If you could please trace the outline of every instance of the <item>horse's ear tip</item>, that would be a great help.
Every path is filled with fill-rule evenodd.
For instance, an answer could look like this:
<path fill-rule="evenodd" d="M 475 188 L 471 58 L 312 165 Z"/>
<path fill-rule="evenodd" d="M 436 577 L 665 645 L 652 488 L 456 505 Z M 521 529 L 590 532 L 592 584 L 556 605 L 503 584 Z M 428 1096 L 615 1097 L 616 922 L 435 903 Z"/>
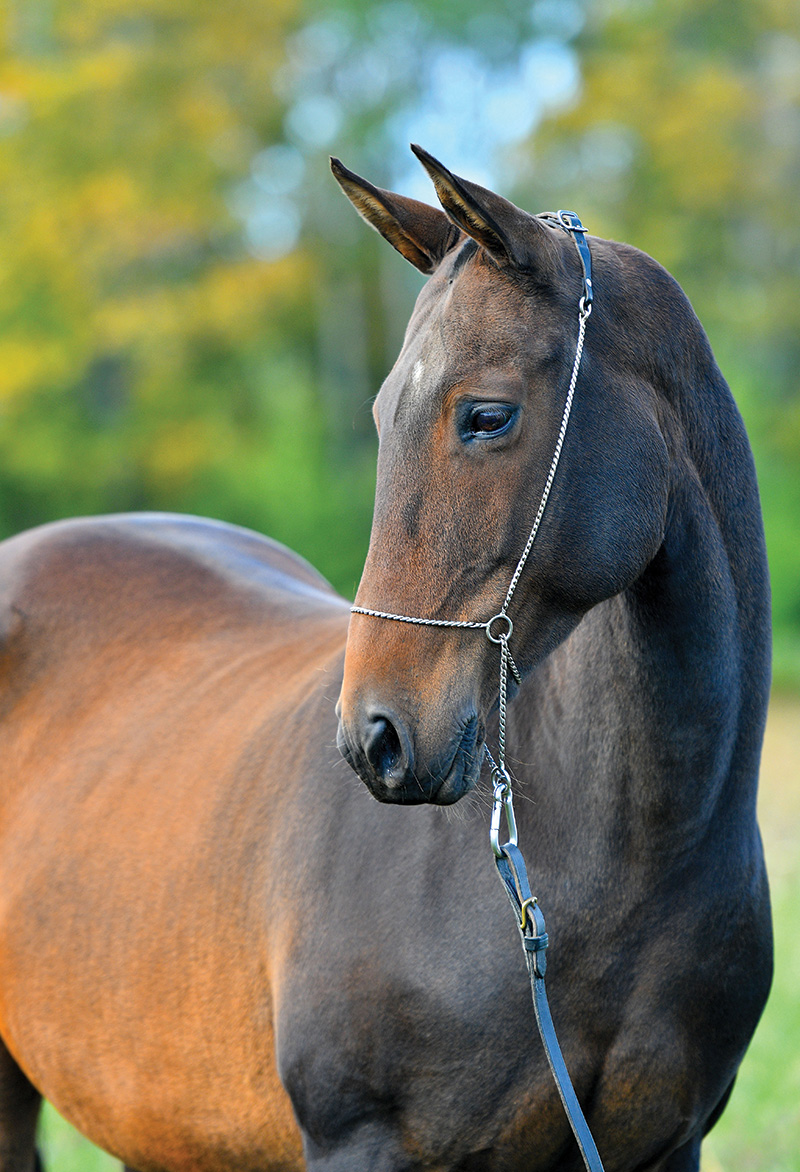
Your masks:
<path fill-rule="evenodd" d="M 429 152 L 417 144 L 411 143 L 411 150 L 431 177 L 438 176 L 443 178 L 452 177 L 447 168 L 435 157 Z"/>
<path fill-rule="evenodd" d="M 334 156 L 330 156 L 330 167 L 333 175 L 339 184 L 343 186 L 349 183 L 356 182 L 358 178 L 354 173 L 348 170 L 341 161 L 341 160 Z"/>

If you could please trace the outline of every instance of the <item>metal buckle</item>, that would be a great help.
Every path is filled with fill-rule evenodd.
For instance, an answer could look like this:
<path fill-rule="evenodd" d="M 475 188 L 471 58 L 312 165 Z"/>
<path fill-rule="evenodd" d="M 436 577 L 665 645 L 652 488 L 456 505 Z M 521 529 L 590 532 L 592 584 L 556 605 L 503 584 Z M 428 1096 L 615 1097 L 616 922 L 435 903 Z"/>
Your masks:
<path fill-rule="evenodd" d="M 557 219 L 567 232 L 580 232 L 585 234 L 587 230 L 583 225 L 577 214 L 572 211 L 561 209 L 557 212 Z"/>
<path fill-rule="evenodd" d="M 527 925 L 528 919 L 528 909 L 538 906 L 538 898 L 532 895 L 523 901 L 520 908 L 520 929 L 524 931 Z M 535 930 L 535 922 L 531 916 L 532 922 Z"/>

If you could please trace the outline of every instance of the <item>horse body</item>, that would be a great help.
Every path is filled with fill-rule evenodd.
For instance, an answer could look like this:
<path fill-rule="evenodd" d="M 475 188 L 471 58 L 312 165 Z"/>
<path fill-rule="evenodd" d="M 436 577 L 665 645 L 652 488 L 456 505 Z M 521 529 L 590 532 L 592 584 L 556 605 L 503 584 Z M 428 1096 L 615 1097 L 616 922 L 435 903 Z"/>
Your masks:
<path fill-rule="evenodd" d="M 285 914 L 273 892 L 282 875 L 273 858 L 293 828 L 281 736 L 334 680 L 333 705 L 347 610 L 317 575 L 287 551 L 237 530 L 186 520 L 142 516 L 55 525 L 7 543 L 3 568 L 8 618 L 2 732 L 5 785 L 2 824 L 2 1033 L 31 1080 L 95 1140 L 139 1167 L 271 1167 L 289 1152 L 300 1167 L 295 1124 L 274 1068 L 272 974 L 281 950 L 272 943 Z"/>
<path fill-rule="evenodd" d="M 154 516 L 63 523 L 11 540 L 0 555 L 4 629 L 0 742 L 6 773 L 0 823 L 0 1032 L 9 1052 L 0 1059 L 0 1169 L 29 1170 L 38 1089 L 92 1138 L 140 1170 L 239 1169 L 325 1172 L 570 1172 L 580 1161 L 533 1025 L 525 967 L 488 846 L 488 800 L 477 781 L 484 737 L 496 737 L 496 652 L 480 630 L 444 630 L 352 615 L 308 565 L 274 544 L 222 525 Z M 607 1169 L 688 1172 L 698 1167 L 700 1138 L 722 1108 L 766 995 L 771 967 L 768 899 L 755 814 L 755 787 L 768 688 L 768 590 L 755 479 L 742 424 L 693 313 L 670 278 L 635 250 L 592 240 L 599 295 L 570 431 L 544 526 L 515 601 L 512 649 L 524 676 L 509 712 L 507 761 L 519 776 L 519 834 L 552 937 L 547 981 L 559 1040 Z M 535 507 L 554 436 L 571 338 L 575 261 L 569 241 L 429 161 L 449 217 L 377 189 L 340 168 L 338 178 L 361 212 L 431 279 L 421 295 L 400 359 L 376 403 L 381 442 L 375 522 L 358 604 L 413 616 L 485 619 L 498 610 Z M 336 753 L 337 739 L 366 789 Z"/>

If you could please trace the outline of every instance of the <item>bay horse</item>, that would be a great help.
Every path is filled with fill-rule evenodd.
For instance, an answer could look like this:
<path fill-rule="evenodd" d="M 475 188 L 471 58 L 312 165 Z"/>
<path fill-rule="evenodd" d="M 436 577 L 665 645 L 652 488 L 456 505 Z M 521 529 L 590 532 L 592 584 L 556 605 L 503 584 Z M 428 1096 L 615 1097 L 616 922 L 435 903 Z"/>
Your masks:
<path fill-rule="evenodd" d="M 497 745 L 498 651 L 479 629 L 389 621 L 367 611 L 451 622 L 485 621 L 499 611 L 535 513 L 558 434 L 577 337 L 582 260 L 569 232 L 452 173 L 419 148 L 442 210 L 375 187 L 333 160 L 334 175 L 358 211 L 429 279 L 418 298 L 400 355 L 374 403 L 380 441 L 374 526 L 355 613 L 308 564 L 264 537 L 210 521 L 161 515 L 112 516 L 55 523 L 7 540 L 0 551 L 2 801 L 0 814 L 0 1170 L 33 1172 L 37 1115 L 42 1094 L 91 1139 L 140 1172 L 573 1172 L 580 1160 L 533 1025 L 524 960 L 490 856 L 483 748 Z M 676 282 L 635 248 L 590 237 L 594 300 L 568 429 L 543 521 L 509 607 L 508 647 L 520 674 L 508 681 L 507 763 L 515 778 L 519 835 L 552 938 L 548 974 L 552 1012 L 573 1081 L 608 1172 L 689 1172 L 698 1168 L 701 1138 L 721 1112 L 767 995 L 771 971 L 770 909 L 754 804 L 769 679 L 768 581 L 756 480 L 743 425 L 699 323 Z"/>

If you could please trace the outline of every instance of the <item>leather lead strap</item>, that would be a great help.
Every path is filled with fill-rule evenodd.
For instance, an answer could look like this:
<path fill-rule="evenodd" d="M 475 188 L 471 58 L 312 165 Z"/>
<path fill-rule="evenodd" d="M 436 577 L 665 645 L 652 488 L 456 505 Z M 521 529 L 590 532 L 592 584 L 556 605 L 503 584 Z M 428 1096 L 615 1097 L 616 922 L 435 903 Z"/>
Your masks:
<path fill-rule="evenodd" d="M 546 950 L 548 942 L 543 915 L 531 893 L 523 856 L 517 846 L 507 843 L 502 846 L 502 855 L 495 858 L 497 869 L 517 920 L 530 977 L 535 1017 L 545 1051 L 563 1106 L 588 1172 L 603 1172 L 603 1165 L 570 1079 L 556 1035 L 545 990 Z"/>

